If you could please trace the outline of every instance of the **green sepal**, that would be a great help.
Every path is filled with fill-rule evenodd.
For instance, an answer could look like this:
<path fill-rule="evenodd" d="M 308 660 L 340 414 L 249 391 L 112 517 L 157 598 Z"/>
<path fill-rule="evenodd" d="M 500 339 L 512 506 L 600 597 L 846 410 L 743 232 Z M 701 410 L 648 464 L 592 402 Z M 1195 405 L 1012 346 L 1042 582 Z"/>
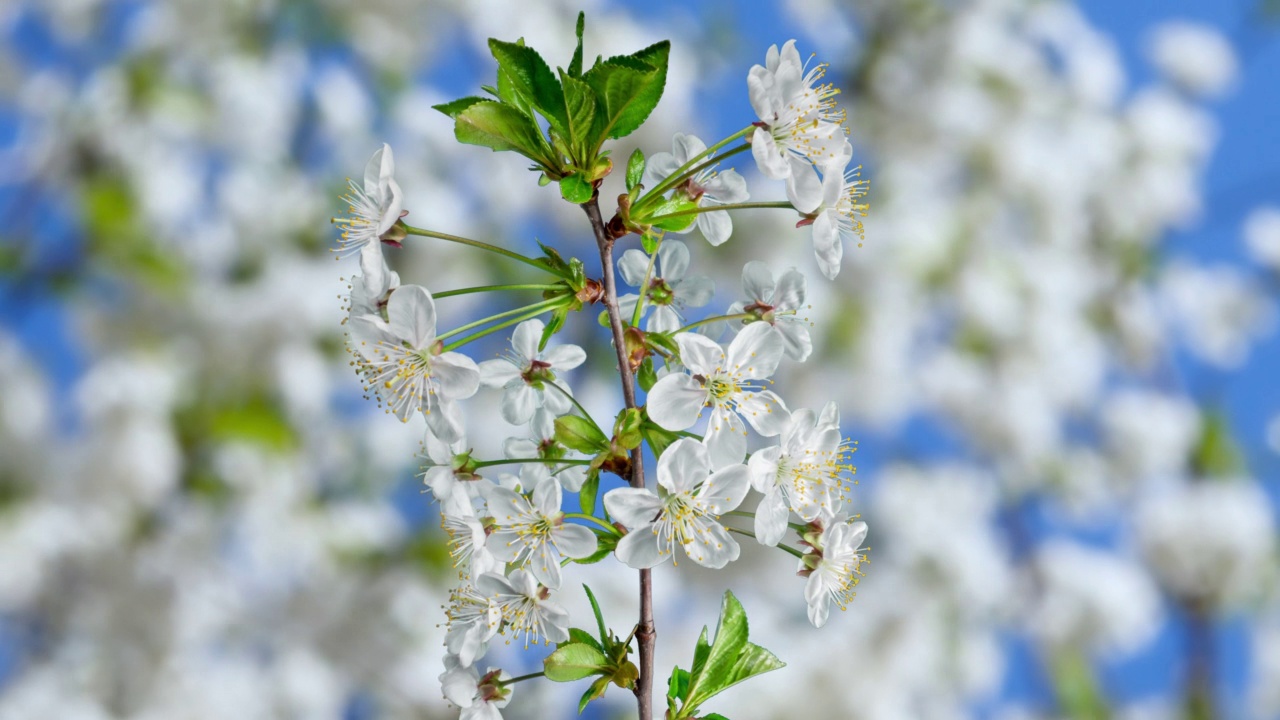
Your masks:
<path fill-rule="evenodd" d="M 626 187 L 629 192 L 633 190 L 636 186 L 640 184 L 646 165 L 646 159 L 641 149 L 637 148 L 633 152 L 628 161 L 626 172 Z"/>
<path fill-rule="evenodd" d="M 479 102 L 493 101 L 489 99 L 475 96 L 471 96 L 458 99 L 447 103 L 437 104 L 432 107 L 451 118 L 456 119 L 463 111 Z"/>
<path fill-rule="evenodd" d="M 587 643 L 569 643 L 563 645 L 543 660 L 545 676 L 550 680 L 557 682 L 570 682 L 601 673 L 607 669 L 607 659 L 601 650 Z"/>
<path fill-rule="evenodd" d="M 568 202 L 580 205 L 590 201 L 595 191 L 594 186 L 584 178 L 580 171 L 566 176 L 559 181 L 559 185 L 562 196 Z"/>
<path fill-rule="evenodd" d="M 679 346 L 669 334 L 656 332 L 650 332 L 646 334 L 646 343 L 651 347 L 660 349 L 670 355 L 679 356 Z"/>
<path fill-rule="evenodd" d="M 566 415 L 555 419 L 555 438 L 560 444 L 577 451 L 589 454 L 596 454 L 609 449 L 609 439 L 596 425 L 586 418 L 574 415 Z"/>
<path fill-rule="evenodd" d="M 646 254 L 652 255 L 658 248 L 659 244 L 659 240 L 658 236 L 651 232 L 647 231 L 641 235 L 641 244 Z"/>
<path fill-rule="evenodd" d="M 568 307 L 560 307 L 555 310 L 545 325 L 539 341 L 538 349 L 540 353 L 543 349 L 544 350 L 551 337 L 559 331 L 563 326 L 566 320 L 569 309 Z"/>
<path fill-rule="evenodd" d="M 599 488 L 599 469 L 593 468 L 589 472 L 579 492 L 579 502 L 582 512 L 594 516 Z"/>

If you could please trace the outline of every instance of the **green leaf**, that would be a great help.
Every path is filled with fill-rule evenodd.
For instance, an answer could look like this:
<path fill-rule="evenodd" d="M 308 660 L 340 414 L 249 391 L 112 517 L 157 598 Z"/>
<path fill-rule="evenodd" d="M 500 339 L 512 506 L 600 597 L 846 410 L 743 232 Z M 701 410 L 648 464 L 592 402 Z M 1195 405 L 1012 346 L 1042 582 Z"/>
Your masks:
<path fill-rule="evenodd" d="M 548 65 L 534 49 L 523 45 L 490 39 L 489 47 L 499 66 L 507 75 L 515 92 L 546 118 L 553 128 L 566 135 L 566 118 L 564 112 L 564 98 L 562 89 Z"/>
<path fill-rule="evenodd" d="M 651 357 L 646 357 L 638 369 L 637 374 L 637 380 L 642 390 L 647 393 L 655 385 L 658 380 Z"/>
<path fill-rule="evenodd" d="M 607 688 L 610 681 L 609 677 L 605 676 L 600 678 L 593 682 L 580 698 L 578 709 L 580 716 L 588 703 L 603 696 Z"/>
<path fill-rule="evenodd" d="M 583 453 L 596 454 L 608 448 L 609 440 L 599 428 L 588 419 L 574 415 L 567 415 L 555 419 L 555 438 L 560 444 Z"/>
<path fill-rule="evenodd" d="M 690 675 L 695 677 L 700 675 L 704 668 L 710 652 L 710 644 L 707 637 L 707 628 L 705 625 L 696 643 L 693 659 L 691 666 Z"/>
<path fill-rule="evenodd" d="M 599 119 L 596 141 L 601 143 L 607 138 L 619 138 L 630 134 L 645 121 L 660 99 L 665 83 L 670 42 L 664 41 L 627 56 L 616 56 L 597 64 L 582 77 L 596 92 L 605 112 Z"/>
<path fill-rule="evenodd" d="M 643 440 L 641 429 L 644 418 L 643 411 L 637 408 L 627 408 L 620 412 L 615 421 L 614 436 L 618 444 L 629 451 L 639 446 Z"/>
<path fill-rule="evenodd" d="M 597 623 L 601 647 L 609 642 L 608 634 L 598 602 L 594 594 L 589 587 L 584 583 L 583 588 L 589 600 Z"/>
<path fill-rule="evenodd" d="M 687 696 L 690 678 L 690 673 L 676 666 L 673 671 L 669 679 L 667 698 L 684 700 Z"/>
<path fill-rule="evenodd" d="M 641 149 L 637 148 L 632 154 L 628 161 L 625 178 L 627 191 L 630 191 L 640 183 L 642 178 L 646 163 L 644 155 Z"/>
<path fill-rule="evenodd" d="M 651 222 L 656 227 L 667 231 L 680 232 L 692 226 L 697 221 L 697 213 L 687 212 L 698 208 L 697 204 L 680 193 L 666 199 L 650 212 L 646 213 L 644 217 L 638 218 L 638 222 Z M 661 216 L 674 213 L 685 213 L 662 219 Z"/>
<path fill-rule="evenodd" d="M 652 107 L 645 108 L 641 104 L 648 88 L 659 79 L 658 70 L 641 62 L 624 57 L 612 59 L 596 65 L 581 78 L 592 88 L 597 97 L 597 112 L 593 132 L 597 146 L 609 138 L 621 137 L 630 132 L 620 133 L 617 129 L 631 126 L 632 131 L 647 116 Z"/>
<path fill-rule="evenodd" d="M 646 333 L 646 342 L 652 347 L 656 347 L 661 349 L 669 354 L 678 356 L 679 352 L 679 346 L 674 340 L 670 334 L 655 332 Z"/>
<path fill-rule="evenodd" d="M 583 51 L 583 39 L 585 24 L 585 13 L 580 10 L 576 25 L 576 31 L 577 45 L 569 65 L 568 74 L 575 78 L 581 77 L 582 73 Z"/>
<path fill-rule="evenodd" d="M 601 536 L 601 541 L 596 552 L 583 558 L 574 558 L 573 563 L 581 565 L 588 565 L 595 564 L 602 561 L 615 551 L 616 543 L 609 542 L 607 536 Z"/>
<path fill-rule="evenodd" d="M 710 697 L 751 677 L 783 667 L 783 663 L 770 652 L 747 641 L 749 629 L 745 611 L 731 591 L 726 591 L 715 639 L 704 651 L 705 633 L 695 650 L 695 662 L 691 677 L 687 698 L 681 710 L 681 716 L 689 716 Z"/>
<path fill-rule="evenodd" d="M 679 439 L 680 436 L 673 432 L 660 427 L 650 421 L 646 420 L 641 429 L 642 434 L 646 442 L 648 442 L 656 457 L 660 457 L 667 447 L 674 442 Z"/>
<path fill-rule="evenodd" d="M 711 713 L 706 715 L 702 716 L 701 720 L 729 720 L 728 718 L 720 714 L 716 713 Z"/>
<path fill-rule="evenodd" d="M 595 191 L 594 186 L 585 179 L 581 173 L 576 172 L 561 179 L 559 185 L 562 196 L 566 201 L 579 205 L 590 201 Z"/>
<path fill-rule="evenodd" d="M 542 143 L 542 137 L 537 127 L 530 118 L 511 106 L 497 101 L 485 101 L 473 103 L 455 118 L 455 135 L 459 142 L 487 147 L 495 151 L 516 151 L 538 162 Z"/>
<path fill-rule="evenodd" d="M 596 98 L 591 88 L 583 81 L 561 71 L 560 78 L 563 90 L 565 120 L 565 134 L 573 151 L 570 155 L 577 163 L 587 164 L 590 159 L 587 155 L 592 141 L 591 130 L 595 119 L 596 107 Z"/>
<path fill-rule="evenodd" d="M 580 643 L 590 645 L 603 653 L 604 649 L 599 640 L 586 631 L 578 628 L 569 628 L 569 640 L 563 643 L 559 643 L 556 647 L 562 647 L 569 644 Z"/>
<path fill-rule="evenodd" d="M 450 102 L 431 106 L 449 117 L 455 119 L 465 110 L 475 104 L 481 102 L 490 101 L 486 98 L 473 96 L 461 98 Z"/>
<path fill-rule="evenodd" d="M 653 254 L 658 248 L 659 243 L 657 236 L 650 232 L 645 232 L 641 238 L 642 247 L 647 254 Z"/>
<path fill-rule="evenodd" d="M 545 676 L 550 680 L 558 682 L 570 682 L 601 673 L 607 666 L 607 659 L 600 650 L 586 643 L 570 643 L 561 647 L 543 660 Z"/>

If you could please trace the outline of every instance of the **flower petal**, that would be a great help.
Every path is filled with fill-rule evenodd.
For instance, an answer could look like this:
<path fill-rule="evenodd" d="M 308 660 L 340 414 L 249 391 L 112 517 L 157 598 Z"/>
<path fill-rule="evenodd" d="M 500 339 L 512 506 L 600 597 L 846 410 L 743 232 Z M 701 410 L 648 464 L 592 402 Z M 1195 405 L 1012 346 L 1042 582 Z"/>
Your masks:
<path fill-rule="evenodd" d="M 632 530 L 646 524 L 652 523 L 662 510 L 662 500 L 649 489 L 624 487 L 611 490 L 604 495 L 604 504 L 611 517 L 624 527 Z"/>
<path fill-rule="evenodd" d="M 619 273 L 627 284 L 634 287 L 640 287 L 644 282 L 649 267 L 650 257 L 640 250 L 633 248 L 625 251 L 618 262 Z"/>
<path fill-rule="evenodd" d="M 728 372 L 737 373 L 747 379 L 762 379 L 770 377 L 775 372 L 783 354 L 781 338 L 774 332 L 771 325 L 767 323 L 752 323 L 740 332 L 732 341 L 726 353 L 725 367 Z"/>
<path fill-rule="evenodd" d="M 688 163 L 693 158 L 702 153 L 706 150 L 706 144 L 693 134 L 676 133 L 673 137 L 673 154 L 675 159 L 682 164 Z"/>
<path fill-rule="evenodd" d="M 772 123 L 776 121 L 774 105 L 772 100 L 774 83 L 773 73 L 758 65 L 752 67 L 748 74 L 747 83 L 750 103 L 760 120 L 766 123 Z M 758 128 L 756 134 L 768 131 L 762 128 Z"/>
<path fill-rule="evenodd" d="M 714 295 L 714 282 L 707 276 L 689 276 L 677 282 L 673 287 L 677 301 L 687 307 L 701 307 L 707 305 Z"/>
<path fill-rule="evenodd" d="M 540 583 L 550 589 L 558 589 L 561 585 L 561 571 L 559 561 L 552 553 L 549 543 L 542 543 L 533 553 L 529 560 L 529 570 Z"/>
<path fill-rule="evenodd" d="M 436 314 L 433 300 L 426 288 L 415 285 L 406 285 L 399 288 L 392 294 L 387 307 L 390 330 L 399 338 L 409 343 L 412 348 L 418 350 L 424 349 L 434 340 L 436 329 Z"/>
<path fill-rule="evenodd" d="M 751 486 L 758 492 L 767 493 L 776 485 L 777 481 L 778 464 L 781 453 L 781 446 L 771 446 L 755 451 L 751 456 L 748 462 Z"/>
<path fill-rule="evenodd" d="M 538 357 L 538 345 L 545 328 L 544 323 L 538 319 L 530 319 L 518 324 L 512 335 L 511 343 L 514 351 L 523 361 L 529 361 Z"/>
<path fill-rule="evenodd" d="M 712 467 L 721 468 L 742 462 L 747 450 L 747 445 L 744 426 L 741 419 L 733 412 L 717 407 L 713 412 L 708 424 L 704 442 L 708 450 Z"/>
<path fill-rule="evenodd" d="M 812 341 L 807 327 L 800 321 L 789 322 L 777 321 L 774 326 L 781 338 L 783 343 L 784 355 L 802 363 L 808 358 L 812 351 Z"/>
<path fill-rule="evenodd" d="M 682 325 L 681 319 L 674 309 L 669 306 L 657 306 L 654 312 L 646 324 L 646 330 L 649 332 L 672 333 L 679 329 Z"/>
<path fill-rule="evenodd" d="M 521 376 L 521 369 L 505 357 L 484 361 L 478 364 L 479 382 L 487 387 L 502 387 Z"/>
<path fill-rule="evenodd" d="M 786 533 L 789 516 L 789 511 L 780 489 L 775 488 L 771 491 L 767 492 L 757 507 L 755 519 L 755 531 L 758 541 L 763 545 L 772 547 L 777 545 Z"/>
<path fill-rule="evenodd" d="M 705 193 L 719 203 L 740 203 L 749 199 L 749 194 L 746 182 L 742 175 L 733 169 L 726 169 L 704 183 Z"/>
<path fill-rule="evenodd" d="M 780 434 L 786 429 L 790 419 L 790 413 L 781 398 L 771 391 L 766 390 L 748 395 L 738 404 L 738 411 L 761 436 L 772 437 Z"/>
<path fill-rule="evenodd" d="M 700 442 L 687 438 L 680 438 L 667 447 L 658 462 L 657 477 L 660 485 L 673 493 L 690 493 L 711 474 L 712 466 L 707 450 Z"/>
<path fill-rule="evenodd" d="M 669 281 L 677 281 L 684 277 L 689 267 L 690 255 L 687 245 L 683 242 L 678 240 L 666 240 L 657 251 L 659 266 L 661 271 L 660 276 Z"/>
<path fill-rule="evenodd" d="M 750 486 L 748 466 L 741 464 L 725 466 L 711 475 L 698 491 L 698 502 L 711 513 L 718 516 L 736 509 L 746 497 Z"/>
<path fill-rule="evenodd" d="M 739 545 L 719 523 L 703 519 L 699 522 L 695 521 L 695 530 L 683 545 L 684 550 L 691 560 L 705 567 L 716 569 L 722 568 L 739 557 L 740 551 Z"/>
<path fill-rule="evenodd" d="M 765 176 L 775 180 L 787 178 L 791 171 L 791 166 L 783 156 L 770 132 L 762 128 L 757 128 L 752 137 L 752 154 L 760 170 Z"/>
<path fill-rule="evenodd" d="M 696 224 L 699 230 L 707 241 L 713 246 L 719 246 L 729 239 L 732 233 L 732 221 L 728 211 L 721 210 L 707 212 L 700 214 L 697 219 Z"/>
<path fill-rule="evenodd" d="M 774 305 L 773 299 L 775 284 L 772 273 L 766 263 L 759 261 L 750 261 L 744 265 L 742 276 L 742 286 L 745 293 L 750 300 Z"/>
<path fill-rule="evenodd" d="M 821 272 L 829 279 L 833 279 L 838 275 L 842 258 L 842 250 L 835 210 L 829 210 L 820 214 L 816 219 L 812 227 L 812 233 L 815 255 Z"/>
<path fill-rule="evenodd" d="M 705 405 L 707 393 L 703 385 L 687 374 L 680 373 L 666 376 L 660 379 L 648 393 L 647 408 L 650 419 L 662 428 L 669 430 L 684 430 L 695 424 Z M 686 337 L 690 333 L 681 333 L 676 339 Z"/>
<path fill-rule="evenodd" d="M 646 188 L 653 188 L 669 177 L 682 165 L 671 152 L 658 152 L 646 158 L 645 170 L 642 178 L 642 182 Z"/>
<path fill-rule="evenodd" d="M 823 182 L 815 168 L 808 162 L 801 158 L 793 156 L 789 160 L 791 164 L 791 171 L 786 183 L 786 190 L 788 199 L 795 208 L 802 214 L 806 215 L 818 209 L 823 204 Z"/>
<path fill-rule="evenodd" d="M 618 559 L 628 566 L 635 569 L 646 569 L 654 567 L 671 557 L 670 549 L 662 547 L 659 536 L 652 524 L 644 524 L 630 531 L 618 543 L 614 553 Z"/>
<path fill-rule="evenodd" d="M 590 530 L 583 526 L 566 523 L 552 530 L 552 537 L 560 553 L 566 557 L 578 559 L 587 557 L 595 553 L 598 547 L 598 541 L 596 535 Z"/>
<path fill-rule="evenodd" d="M 457 400 L 470 398 L 477 392 L 480 381 L 480 372 L 474 361 L 465 355 L 455 352 L 446 352 L 431 358 L 431 374 L 436 386 L 436 392 L 443 400 Z"/>
<path fill-rule="evenodd" d="M 465 421 L 458 403 L 439 397 L 430 408 L 425 407 L 425 403 L 430 399 L 429 395 L 424 401 L 423 409 L 428 427 L 442 440 L 446 442 L 456 442 L 464 436 Z"/>
<path fill-rule="evenodd" d="M 516 425 L 524 424 L 531 419 L 538 404 L 538 393 L 526 383 L 521 381 L 512 383 L 506 387 L 501 405 L 501 412 L 504 419 L 509 423 Z"/>
<path fill-rule="evenodd" d="M 550 364 L 553 370 L 557 372 L 570 370 L 579 366 L 585 361 L 587 356 L 585 351 L 582 347 L 571 344 L 566 344 L 546 349 L 540 359 Z"/>
<path fill-rule="evenodd" d="M 562 501 L 561 485 L 548 475 L 535 486 L 532 497 L 532 506 L 540 515 L 549 516 L 559 513 Z"/>
<path fill-rule="evenodd" d="M 701 335 L 686 332 L 678 334 L 674 338 L 680 350 L 681 359 L 684 365 L 694 373 L 709 376 L 726 368 L 725 351 L 719 344 Z"/>
<path fill-rule="evenodd" d="M 804 303 L 806 295 L 804 275 L 794 268 L 790 268 L 779 277 L 772 304 L 776 309 L 784 311 L 798 311 Z"/>
<path fill-rule="evenodd" d="M 351 319 L 349 325 L 352 342 L 355 348 L 364 359 L 373 362 L 378 362 L 384 359 L 383 355 L 387 346 L 399 347 L 400 340 L 392 333 L 389 325 L 374 315 L 367 315 Z"/>

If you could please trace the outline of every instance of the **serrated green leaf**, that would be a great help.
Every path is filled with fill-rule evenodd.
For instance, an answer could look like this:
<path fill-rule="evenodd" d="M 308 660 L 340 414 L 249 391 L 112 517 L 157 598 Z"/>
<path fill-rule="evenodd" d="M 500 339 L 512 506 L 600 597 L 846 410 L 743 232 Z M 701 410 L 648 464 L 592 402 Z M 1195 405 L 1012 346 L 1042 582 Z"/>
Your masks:
<path fill-rule="evenodd" d="M 451 118 L 455 118 L 468 108 L 477 103 L 489 101 L 487 98 L 471 96 L 462 98 L 450 102 L 431 106 L 435 109 L 441 112 Z"/>
<path fill-rule="evenodd" d="M 625 178 L 627 191 L 630 191 L 640 183 L 642 178 L 646 163 L 645 157 L 641 149 L 637 148 L 633 152 L 628 161 Z"/>
<path fill-rule="evenodd" d="M 619 127 L 638 126 L 637 117 L 642 121 L 652 109 L 641 104 L 648 88 L 658 80 L 658 70 L 641 62 L 627 58 L 613 58 L 592 68 L 582 78 L 595 92 L 597 100 L 596 122 L 593 126 L 593 133 L 597 147 L 607 139 L 621 137 L 628 133 L 617 133 Z"/>
<path fill-rule="evenodd" d="M 585 165 L 590 159 L 588 155 L 593 138 L 591 133 L 596 111 L 596 99 L 591 87 L 581 80 L 561 72 L 560 77 L 563 90 L 564 110 L 566 120 L 565 131 L 570 147 L 573 151 L 570 156 L 575 162 Z"/>
<path fill-rule="evenodd" d="M 585 179 L 581 173 L 576 172 L 561 179 L 559 183 L 562 196 L 568 202 L 579 205 L 590 201 L 595 192 L 594 186 Z"/>
<path fill-rule="evenodd" d="M 659 102 L 664 92 L 669 60 L 670 41 L 662 41 L 634 53 L 630 57 L 657 69 L 658 74 L 654 81 L 645 89 L 639 98 L 636 107 L 615 128 L 614 137 L 624 137 L 640 127 Z"/>
<path fill-rule="evenodd" d="M 455 118 L 455 135 L 459 142 L 487 147 L 495 151 L 515 151 L 538 162 L 540 154 L 542 140 L 540 132 L 532 120 L 511 106 L 497 101 L 483 100 L 470 105 Z"/>
<path fill-rule="evenodd" d="M 770 652 L 747 641 L 749 630 L 746 615 L 740 603 L 730 591 L 726 591 L 715 638 L 709 647 L 705 645 L 705 630 L 695 650 L 695 658 L 687 696 L 681 710 L 681 717 L 691 716 L 706 700 L 722 691 L 751 677 L 783 667 L 783 663 Z"/>
<path fill-rule="evenodd" d="M 596 454 L 608 448 L 609 440 L 600 429 L 588 419 L 574 415 L 566 415 L 555 419 L 555 438 L 560 444 L 583 453 Z"/>
<path fill-rule="evenodd" d="M 499 66 L 507 75 L 514 91 L 545 117 L 554 129 L 567 136 L 563 92 L 549 66 L 533 48 L 490 38 L 489 47 Z"/>
<path fill-rule="evenodd" d="M 700 675 L 704 668 L 710 652 L 710 644 L 708 640 L 708 630 L 705 625 L 695 645 L 693 660 L 691 664 L 690 675 L 695 677 Z"/>
<path fill-rule="evenodd" d="M 588 632 L 579 628 L 569 628 L 569 640 L 558 644 L 557 647 L 562 647 L 569 644 L 580 643 L 591 646 L 598 650 L 603 654 L 604 648 L 597 639 Z"/>
<path fill-rule="evenodd" d="M 579 502 L 583 513 L 593 515 L 595 511 L 599 485 L 599 469 L 593 469 L 586 478 L 579 493 Z"/>
<path fill-rule="evenodd" d="M 702 716 L 701 720 L 730 720 L 722 715 L 718 713 L 711 713 L 706 715 Z"/>
<path fill-rule="evenodd" d="M 582 73 L 583 51 L 583 38 L 585 26 L 585 13 L 580 11 L 577 21 L 575 30 L 577 41 L 576 47 L 569 66 L 568 74 L 575 78 L 581 77 Z"/>
<path fill-rule="evenodd" d="M 570 682 L 603 672 L 607 665 L 607 659 L 600 650 L 586 643 L 570 643 L 561 647 L 543 660 L 545 676 L 550 680 L 558 682 Z"/>

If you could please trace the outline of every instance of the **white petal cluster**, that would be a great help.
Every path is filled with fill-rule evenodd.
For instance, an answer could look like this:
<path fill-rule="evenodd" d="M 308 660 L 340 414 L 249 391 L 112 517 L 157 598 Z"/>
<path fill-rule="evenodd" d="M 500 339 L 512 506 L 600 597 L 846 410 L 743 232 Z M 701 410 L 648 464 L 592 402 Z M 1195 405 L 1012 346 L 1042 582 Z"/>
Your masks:
<path fill-rule="evenodd" d="M 509 423 L 518 425 L 528 423 L 538 409 L 545 408 L 556 416 L 568 412 L 572 406 L 569 385 L 557 376 L 581 365 L 587 356 L 581 347 L 574 345 L 559 345 L 539 351 L 539 343 L 546 325 L 541 320 L 532 319 L 520 323 L 513 332 L 511 340 L 512 354 L 504 358 L 486 361 L 479 365 L 480 382 L 489 387 L 503 387 L 502 415 Z"/>
<path fill-rule="evenodd" d="M 749 196 L 745 180 L 736 170 L 728 169 L 720 172 L 707 168 L 698 172 L 675 188 L 675 193 L 691 200 L 700 207 L 745 202 Z M 647 160 L 642 182 L 648 187 L 655 187 L 692 160 L 704 154 L 707 149 L 705 143 L 695 136 L 678 133 L 672 139 L 672 153 L 661 152 L 651 155 Z M 732 235 L 732 221 L 727 211 L 711 211 L 698 214 L 694 224 L 712 246 L 720 246 Z M 688 232 L 692 227 L 678 232 Z"/>
<path fill-rule="evenodd" d="M 786 269 L 776 280 L 768 265 L 760 261 L 750 261 L 744 265 L 742 275 L 742 287 L 747 299 L 733 303 L 726 312 L 730 315 L 750 314 L 772 325 L 781 338 L 785 355 L 797 361 L 804 362 L 809 356 L 813 347 L 807 318 L 800 314 L 805 308 L 805 277 L 795 268 Z"/>
<path fill-rule="evenodd" d="M 618 298 L 623 317 L 631 317 L 637 302 L 642 303 L 641 314 L 646 314 L 652 308 L 653 312 L 646 322 L 646 331 L 673 333 L 683 325 L 686 309 L 706 306 L 714 294 L 714 284 L 708 277 L 688 275 L 690 255 L 687 247 L 682 241 L 666 239 L 652 257 L 641 250 L 633 248 L 626 250 L 618 262 L 619 273 L 626 284 L 640 289 L 640 294 L 627 294 Z"/>

